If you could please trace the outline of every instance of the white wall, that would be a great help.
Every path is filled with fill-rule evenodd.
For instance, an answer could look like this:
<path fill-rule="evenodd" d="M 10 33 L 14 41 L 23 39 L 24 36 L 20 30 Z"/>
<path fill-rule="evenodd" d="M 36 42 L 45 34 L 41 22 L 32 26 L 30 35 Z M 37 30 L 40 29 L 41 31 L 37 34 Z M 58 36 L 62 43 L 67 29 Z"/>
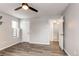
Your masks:
<path fill-rule="evenodd" d="M 16 18 L 11 16 L 4 13 L 1 13 L 0 11 L 0 16 L 2 16 L 4 17 L 0 20 L 3 21 L 2 25 L 0 25 L 0 50 L 1 50 L 8 47 L 20 42 L 22 40 L 19 38 L 13 38 L 12 35 L 11 20 L 16 20 L 17 22 L 20 21 Z"/>
<path fill-rule="evenodd" d="M 68 54 L 73 55 L 78 55 L 79 57 L 79 4 L 75 3 L 77 4 L 70 4 L 70 5 L 66 12 L 65 13 L 65 43 L 64 41 L 65 45 L 65 49 Z"/>
<path fill-rule="evenodd" d="M 22 31 L 22 42 L 29 42 L 30 40 L 30 20 L 26 19 L 21 19 L 20 24 Z"/>
<path fill-rule="evenodd" d="M 45 17 L 39 17 L 31 19 L 30 26 L 30 41 L 31 43 L 42 44 L 49 44 L 49 40 L 50 42 L 49 37 L 49 30 L 50 32 L 49 20 L 48 22 L 49 18 Z"/>
<path fill-rule="evenodd" d="M 34 17 L 36 18 L 25 19 L 21 19 L 20 23 L 22 31 L 22 42 L 27 42 L 37 44 L 49 44 L 49 29 L 50 29 L 49 25 L 48 18 L 40 17 Z"/>
<path fill-rule="evenodd" d="M 54 23 L 53 24 L 53 41 L 58 41 L 58 33 L 59 31 L 58 24 Z"/>

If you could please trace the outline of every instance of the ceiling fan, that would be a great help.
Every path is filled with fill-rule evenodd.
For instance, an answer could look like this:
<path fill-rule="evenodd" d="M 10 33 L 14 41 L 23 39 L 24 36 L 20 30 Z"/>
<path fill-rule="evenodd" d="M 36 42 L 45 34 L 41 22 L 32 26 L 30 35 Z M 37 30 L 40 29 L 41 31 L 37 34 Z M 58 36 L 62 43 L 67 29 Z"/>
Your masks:
<path fill-rule="evenodd" d="M 16 11 L 23 8 L 24 9 L 26 10 L 29 9 L 33 11 L 37 12 L 39 11 L 34 8 L 30 6 L 26 3 L 22 3 L 22 6 L 18 7 L 19 8 L 13 9 Z"/>

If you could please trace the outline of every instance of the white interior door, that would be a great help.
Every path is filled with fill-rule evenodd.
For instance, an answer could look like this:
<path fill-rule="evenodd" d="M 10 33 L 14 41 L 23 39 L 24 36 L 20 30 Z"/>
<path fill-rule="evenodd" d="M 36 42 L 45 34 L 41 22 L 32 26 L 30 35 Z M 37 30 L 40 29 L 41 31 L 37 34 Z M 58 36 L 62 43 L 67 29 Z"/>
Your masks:
<path fill-rule="evenodd" d="M 30 36 L 30 28 L 29 30 L 30 26 L 29 23 L 30 25 L 29 21 L 23 20 L 21 20 L 21 24 L 22 34 L 22 41 L 25 42 L 29 42 Z"/>
<path fill-rule="evenodd" d="M 63 22 L 60 22 L 59 27 L 59 45 L 62 50 L 63 50 Z"/>

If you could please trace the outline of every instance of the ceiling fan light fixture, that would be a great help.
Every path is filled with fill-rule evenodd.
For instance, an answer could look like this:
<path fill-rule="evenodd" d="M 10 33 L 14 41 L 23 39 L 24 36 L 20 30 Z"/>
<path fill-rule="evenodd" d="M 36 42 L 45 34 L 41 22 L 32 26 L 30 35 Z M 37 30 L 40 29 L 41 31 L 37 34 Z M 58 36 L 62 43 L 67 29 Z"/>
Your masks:
<path fill-rule="evenodd" d="M 20 9 L 24 9 L 25 10 L 29 9 L 35 12 L 38 12 L 38 10 L 30 6 L 26 3 L 22 3 L 20 7 L 18 7 L 15 9 L 14 10 L 16 11 Z"/>
<path fill-rule="evenodd" d="M 25 5 L 24 5 L 21 7 L 25 10 L 27 10 L 29 8 Z"/>

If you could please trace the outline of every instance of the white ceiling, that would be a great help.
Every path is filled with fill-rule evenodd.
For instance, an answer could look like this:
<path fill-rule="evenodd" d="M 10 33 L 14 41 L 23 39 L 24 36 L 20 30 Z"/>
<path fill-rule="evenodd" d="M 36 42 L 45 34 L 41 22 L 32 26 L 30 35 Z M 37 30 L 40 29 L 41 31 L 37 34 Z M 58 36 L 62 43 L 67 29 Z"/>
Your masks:
<path fill-rule="evenodd" d="M 9 14 L 18 18 L 27 18 L 39 16 L 50 16 L 61 15 L 62 13 L 68 5 L 67 3 L 30 3 L 29 5 L 38 10 L 38 13 L 35 12 L 30 10 L 30 9 L 27 10 L 21 9 L 17 11 L 14 11 L 14 9 L 22 5 L 19 3 L 0 3 L 0 12 L 3 12 Z"/>

